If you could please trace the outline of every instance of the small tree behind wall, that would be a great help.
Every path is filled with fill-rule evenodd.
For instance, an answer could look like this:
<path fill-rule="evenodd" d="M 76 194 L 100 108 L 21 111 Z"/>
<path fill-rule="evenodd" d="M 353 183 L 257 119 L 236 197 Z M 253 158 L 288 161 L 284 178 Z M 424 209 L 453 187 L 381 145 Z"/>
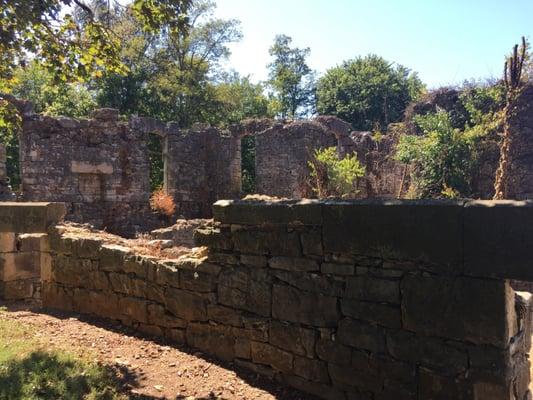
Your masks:
<path fill-rule="evenodd" d="M 510 121 L 513 111 L 514 102 L 523 86 L 523 82 L 522 75 L 524 63 L 527 53 L 527 44 L 525 38 L 522 36 L 522 46 L 515 45 L 511 56 L 506 60 L 504 68 L 504 80 L 506 92 L 506 105 L 504 109 L 503 138 L 500 148 L 500 157 L 499 166 L 496 172 L 494 200 L 500 200 L 509 198 L 513 196 L 509 191 L 510 172 L 513 141 L 513 133 L 510 125 Z"/>
<path fill-rule="evenodd" d="M 355 154 L 351 155 L 346 155 L 343 159 L 338 155 L 335 146 L 323 149 L 318 149 L 313 153 L 309 162 L 311 183 L 311 188 L 318 198 L 336 197 L 349 198 L 354 197 L 357 193 L 355 186 L 356 180 L 365 175 L 365 167 L 361 166 Z"/>

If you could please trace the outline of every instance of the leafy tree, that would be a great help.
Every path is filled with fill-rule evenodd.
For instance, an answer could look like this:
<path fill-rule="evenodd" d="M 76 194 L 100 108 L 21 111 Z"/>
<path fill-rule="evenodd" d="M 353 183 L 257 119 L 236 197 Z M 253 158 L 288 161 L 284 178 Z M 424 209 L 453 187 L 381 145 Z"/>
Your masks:
<path fill-rule="evenodd" d="M 74 117 L 87 117 L 96 106 L 96 103 L 91 92 L 84 86 L 78 83 L 55 82 L 53 75 L 40 64 L 36 62 L 32 62 L 25 68 L 20 68 L 15 71 L 12 92 L 16 97 L 32 101 L 36 112 L 52 115 L 58 115 Z"/>
<path fill-rule="evenodd" d="M 296 47 L 291 47 L 292 38 L 285 35 L 279 35 L 275 37 L 273 46 L 269 50 L 269 54 L 275 59 L 268 65 L 269 71 L 269 78 L 268 83 L 271 89 L 274 91 L 275 105 L 274 109 L 281 118 L 295 118 L 308 115 L 313 112 L 315 85 L 315 80 L 313 72 L 308 65 L 306 60 L 310 53 L 310 48 L 301 49 Z"/>
<path fill-rule="evenodd" d="M 202 0 L 192 0 L 189 12 L 190 25 L 188 31 L 177 31 L 173 32 L 163 25 L 159 31 L 147 33 L 137 28 L 132 10 L 125 10 L 115 20 L 116 31 L 121 34 L 121 41 L 125 43 L 121 56 L 125 64 L 129 66 L 131 72 L 124 76 L 111 74 L 96 82 L 99 105 L 118 107 L 125 114 L 138 113 L 163 119 L 176 121 L 183 127 L 187 127 L 197 122 L 217 123 L 219 118 L 219 106 L 215 84 L 221 62 L 228 59 L 230 52 L 227 44 L 240 40 L 242 36 L 238 20 L 226 20 L 213 17 L 215 5 L 212 1 Z"/>
<path fill-rule="evenodd" d="M 221 80 L 214 85 L 216 98 L 219 105 L 219 123 L 226 124 L 237 123 L 248 118 L 261 118 L 274 116 L 269 108 L 269 100 L 264 93 L 264 88 L 262 84 L 255 84 L 250 81 L 249 77 L 241 77 L 236 71 L 228 74 L 223 75 Z"/>
<path fill-rule="evenodd" d="M 449 114 L 444 111 L 422 116 L 416 116 L 415 120 L 425 134 L 423 136 L 405 135 L 401 137 L 397 149 L 397 157 L 400 161 L 413 164 L 415 168 L 413 177 L 415 185 L 416 195 L 422 197 L 455 197 L 468 195 L 470 188 L 470 179 L 472 166 L 474 161 L 472 152 L 474 137 L 465 134 L 458 129 L 453 128 Z"/>
<path fill-rule="evenodd" d="M 365 172 L 365 168 L 361 166 L 355 154 L 347 155 L 343 158 L 340 158 L 335 147 L 315 150 L 313 156 L 309 162 L 309 166 L 311 171 L 311 184 L 312 190 L 316 193 L 319 198 L 325 198 L 330 196 L 347 198 L 355 196 L 356 192 L 354 186 L 358 178 L 364 176 Z"/>
<path fill-rule="evenodd" d="M 423 90 L 423 85 L 416 73 L 412 73 L 405 67 L 391 63 L 376 55 L 369 55 L 363 58 L 359 57 L 351 61 L 346 61 L 341 65 L 328 70 L 324 76 L 319 79 L 317 87 L 317 109 L 320 114 L 326 114 L 335 115 L 351 123 L 355 129 L 364 130 L 370 130 L 374 128 L 386 128 L 389 123 L 401 121 L 406 107 L 410 102 L 418 97 Z"/>

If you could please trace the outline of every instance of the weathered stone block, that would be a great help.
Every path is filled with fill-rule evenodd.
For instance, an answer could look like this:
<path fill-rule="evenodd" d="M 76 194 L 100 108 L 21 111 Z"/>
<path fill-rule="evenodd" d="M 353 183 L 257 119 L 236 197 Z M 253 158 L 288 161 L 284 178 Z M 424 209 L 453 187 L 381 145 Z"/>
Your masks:
<path fill-rule="evenodd" d="M 346 264 L 326 263 L 321 263 L 321 272 L 324 274 L 329 274 L 340 275 L 345 276 L 354 275 L 355 271 L 355 266 L 351 264 Z"/>
<path fill-rule="evenodd" d="M 82 258 L 98 259 L 100 255 L 100 248 L 104 241 L 97 239 L 83 237 L 85 238 L 77 238 L 72 241 L 72 252 L 79 257 Z"/>
<path fill-rule="evenodd" d="M 63 218 L 66 212 L 64 204 L 60 203 L 47 203 L 33 202 L 29 203 L 19 202 L 3 202 L 0 207 L 0 232 L 25 233 L 45 233 L 50 226 L 60 222 Z"/>
<path fill-rule="evenodd" d="M 351 365 L 351 348 L 342 344 L 338 340 L 334 341 L 329 339 L 319 339 L 316 344 L 316 352 L 319 359 L 339 365 Z"/>
<path fill-rule="evenodd" d="M 363 300 L 368 301 L 393 303 L 394 304 L 399 304 L 400 300 L 400 282 L 397 280 L 382 279 L 369 276 L 356 276 L 347 279 L 347 284 L 344 296 L 348 298 Z"/>
<path fill-rule="evenodd" d="M 465 278 L 426 277 L 418 276 L 408 276 L 402 280 L 402 309 L 404 327 L 409 330 L 429 336 L 437 336 L 480 344 L 492 344 L 499 347 L 506 348 L 509 344 L 510 338 L 517 332 L 516 319 L 514 312 L 514 294 L 508 283 L 503 281 Z"/>
<path fill-rule="evenodd" d="M 323 255 L 322 236 L 321 232 L 317 231 L 306 231 L 301 233 L 300 237 L 301 237 L 302 250 L 304 255 L 312 255 L 319 256 Z"/>
<path fill-rule="evenodd" d="M 165 292 L 165 305 L 169 312 L 178 317 L 190 321 L 208 321 L 207 312 L 207 302 L 206 298 L 196 293 L 172 288 L 167 288 Z"/>
<path fill-rule="evenodd" d="M 231 329 L 227 327 L 216 325 L 193 323 L 188 324 L 186 332 L 187 344 L 192 347 L 197 348 L 208 353 L 225 360 L 233 360 L 235 357 L 235 339 L 231 334 Z"/>
<path fill-rule="evenodd" d="M 290 286 L 274 284 L 273 288 L 272 301 L 273 307 L 272 314 L 274 318 L 280 319 L 286 321 L 305 324 L 320 327 L 335 327 L 340 316 L 337 309 L 337 298 L 316 293 L 304 292 Z"/>
<path fill-rule="evenodd" d="M 270 343 L 280 348 L 290 351 L 291 353 L 307 357 L 313 358 L 315 353 L 314 349 L 317 335 L 314 330 L 288 324 L 273 320 L 270 325 L 270 335 L 269 339 Z"/>
<path fill-rule="evenodd" d="M 240 263 L 248 267 L 252 267 L 263 268 L 267 266 L 267 257 L 265 256 L 253 255 L 242 254 L 240 257 Z"/>
<path fill-rule="evenodd" d="M 268 262 L 269 266 L 274 269 L 280 269 L 289 271 L 300 272 L 311 272 L 320 270 L 317 261 L 309 259 L 298 257 L 272 257 Z"/>
<path fill-rule="evenodd" d="M 211 320 L 222 324 L 227 325 L 238 327 L 243 327 L 244 325 L 242 314 L 240 311 L 231 308 L 213 304 L 209 304 L 207 307 L 207 313 L 209 320 Z"/>
<path fill-rule="evenodd" d="M 260 342 L 252 342 L 251 349 L 252 361 L 255 363 L 266 364 L 279 371 L 288 373 L 293 370 L 293 355 L 269 344 Z"/>
<path fill-rule="evenodd" d="M 359 349 L 368 350 L 374 352 L 383 352 L 385 349 L 385 335 L 383 330 L 379 327 L 358 321 L 348 318 L 344 318 L 339 323 L 337 334 L 337 338 L 339 343 Z"/>
<path fill-rule="evenodd" d="M 100 247 L 100 267 L 103 271 L 118 272 L 122 272 L 126 257 L 132 253 L 132 250 L 123 246 L 106 244 Z"/>
<path fill-rule="evenodd" d="M 219 200 L 213 206 L 213 214 L 216 221 L 227 224 L 256 225 L 260 225 L 265 223 L 272 224 L 283 224 L 295 223 L 305 225 L 321 225 L 322 221 L 321 206 L 319 202 L 310 200 L 278 202 L 246 201 Z"/>
<path fill-rule="evenodd" d="M 328 204 L 323 207 L 323 235 L 325 252 L 338 253 L 348 253 L 394 259 L 416 260 L 440 265 L 443 272 L 450 273 L 459 269 L 462 264 L 462 222 L 463 202 L 455 201 L 364 200 L 337 204 Z"/>
<path fill-rule="evenodd" d="M 401 311 L 400 307 L 391 305 L 367 302 L 363 302 L 358 300 L 342 299 L 341 302 L 341 311 L 343 315 L 357 319 L 379 324 L 379 325 L 391 328 L 401 328 Z"/>
<path fill-rule="evenodd" d="M 36 289 L 36 285 L 40 282 L 32 280 L 27 279 L 23 280 L 9 281 L 3 283 L 3 299 L 8 300 L 18 300 L 33 299 Z"/>
<path fill-rule="evenodd" d="M 4 253 L 0 254 L 0 279 L 7 281 L 12 281 L 33 278 L 40 278 L 40 266 L 41 256 L 39 252 L 21 252 L 19 253 Z"/>
<path fill-rule="evenodd" d="M 464 212 L 464 222 L 465 274 L 484 277 L 494 277 L 527 281 L 533 280 L 533 273 L 530 267 L 530 261 L 533 256 L 533 251 L 530 245 L 530 239 L 533 235 L 533 201 L 472 201 L 467 203 Z"/>
<path fill-rule="evenodd" d="M 468 358 L 466 350 L 460 349 L 451 345 L 446 341 L 441 339 L 418 336 L 405 331 L 389 331 L 387 335 L 387 347 L 390 354 L 396 359 L 412 363 L 417 363 L 430 368 L 435 368 L 448 373 L 446 374 L 455 374 L 464 373 L 468 367 Z"/>
<path fill-rule="evenodd" d="M 168 286 L 176 288 L 180 288 L 180 277 L 178 269 L 166 262 L 160 262 L 157 268 L 156 277 L 156 283 L 162 285 Z"/>
<path fill-rule="evenodd" d="M 281 229 L 274 229 L 269 231 L 240 230 L 233 233 L 234 243 L 234 247 L 236 251 L 244 253 L 260 255 L 287 256 L 291 256 L 295 257 L 300 255 L 300 244 L 298 234 L 294 232 L 289 233 Z"/>
<path fill-rule="evenodd" d="M 0 253 L 9 252 L 13 252 L 17 250 L 16 245 L 16 237 L 15 233 L 11 232 L 0 232 Z"/>
<path fill-rule="evenodd" d="M 271 272 L 273 276 L 284 282 L 301 290 L 315 293 L 319 293 L 335 297 L 342 296 L 345 290 L 345 279 L 331 276 L 325 276 L 321 274 L 310 273 L 306 274 L 294 272 L 273 270 Z"/>
<path fill-rule="evenodd" d="M 329 375 L 328 370 L 327 363 L 315 359 L 311 359 L 303 357 L 295 356 L 294 361 L 294 374 L 314 382 L 325 383 L 329 383 Z"/>
<path fill-rule="evenodd" d="M 340 366 L 333 364 L 328 364 L 329 374 L 334 385 L 340 388 L 346 388 L 347 390 L 354 389 L 358 389 L 364 391 L 379 392 L 383 386 L 383 383 L 376 371 L 369 368 L 360 369 L 344 366 Z"/>
<path fill-rule="evenodd" d="M 243 310 L 253 312 L 262 316 L 271 316 L 271 291 L 270 280 L 264 270 L 240 268 L 228 268 L 222 272 L 219 278 L 218 289 L 218 299 L 221 304 Z"/>
<path fill-rule="evenodd" d="M 180 278 L 180 287 L 186 290 L 202 292 L 212 292 L 216 290 L 217 284 L 217 278 L 215 275 L 209 274 L 202 272 L 193 271 L 189 270 L 179 270 Z"/>
<path fill-rule="evenodd" d="M 134 320 L 143 323 L 148 323 L 148 313 L 147 309 L 148 303 L 146 300 L 130 297 L 120 297 L 118 303 L 120 312 L 124 315 L 130 317 Z"/>
<path fill-rule="evenodd" d="M 171 314 L 167 313 L 164 307 L 158 304 L 148 304 L 147 308 L 148 316 L 148 322 L 151 324 L 167 328 L 186 328 L 188 322 L 183 319 L 175 317 Z"/>

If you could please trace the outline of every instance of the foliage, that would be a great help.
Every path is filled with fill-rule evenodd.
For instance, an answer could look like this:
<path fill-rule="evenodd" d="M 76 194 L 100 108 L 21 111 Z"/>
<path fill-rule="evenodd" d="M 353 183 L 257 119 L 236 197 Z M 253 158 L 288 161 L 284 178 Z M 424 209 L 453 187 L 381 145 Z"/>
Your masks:
<path fill-rule="evenodd" d="M 363 58 L 359 57 L 351 61 L 346 61 L 341 65 L 328 70 L 323 77 L 319 79 L 317 87 L 317 109 L 320 114 L 335 115 L 351 123 L 356 130 L 370 130 L 377 125 L 385 129 L 389 123 L 400 121 L 409 102 L 416 99 L 424 90 L 423 85 L 416 73 L 411 73 L 410 70 L 400 65 L 395 65 L 376 55 L 369 55 Z"/>
<path fill-rule="evenodd" d="M 241 160 L 242 182 L 242 192 L 248 194 L 255 192 L 255 137 L 251 136 L 245 136 L 241 141 Z"/>
<path fill-rule="evenodd" d="M 29 334 L 33 336 L 28 327 L 17 322 L 6 320 L 0 320 L 0 399 L 41 399 L 45 400 L 68 399 L 118 400 L 127 398 L 119 394 L 120 385 L 112 369 L 82 358 L 76 357 L 69 353 L 57 350 L 47 351 L 41 349 L 39 343 L 32 339 L 28 339 Z"/>
<path fill-rule="evenodd" d="M 465 126 L 465 135 L 473 137 L 481 137 L 490 135 L 494 136 L 501 130 L 503 114 L 503 109 L 505 105 L 505 87 L 500 83 L 486 83 L 467 82 L 463 86 L 460 96 L 461 101 L 468 113 L 468 119 Z"/>
<path fill-rule="evenodd" d="M 34 105 L 35 112 L 53 115 L 59 115 L 73 117 L 87 117 L 96 106 L 96 103 L 91 92 L 84 86 L 76 83 L 56 82 L 53 75 L 40 64 L 36 62 L 32 62 L 27 66 L 16 70 L 14 76 L 14 83 L 12 89 L 12 94 L 18 98 L 30 100 Z"/>
<path fill-rule="evenodd" d="M 355 154 L 347 155 L 343 158 L 338 155 L 336 147 L 330 147 L 328 148 L 315 150 L 309 164 L 311 172 L 312 188 L 319 198 L 323 198 L 332 196 L 337 197 L 352 197 L 356 194 L 354 186 L 358 178 L 364 176 L 365 172 L 365 168 L 361 166 Z"/>
<path fill-rule="evenodd" d="M 113 30 L 117 32 L 124 44 L 120 58 L 128 67 L 130 71 L 127 75 L 108 74 L 101 80 L 95 81 L 94 85 L 98 92 L 98 101 L 101 106 L 118 108 L 123 114 L 137 113 L 162 119 L 176 121 L 182 127 L 188 127 L 197 122 L 207 122 L 213 124 L 225 119 L 215 84 L 219 75 L 218 70 L 220 63 L 228 58 L 230 53 L 228 44 L 240 40 L 242 36 L 238 20 L 231 19 L 227 20 L 213 17 L 215 5 L 212 1 L 202 0 L 193 0 L 189 12 L 190 26 L 187 31 L 178 30 L 174 32 L 164 24 L 158 32 L 147 33 L 137 26 L 135 17 L 130 9 L 118 10 L 113 20 Z"/>
<path fill-rule="evenodd" d="M 21 181 L 20 175 L 19 158 L 19 151 L 18 132 L 21 127 L 22 122 L 21 117 L 13 105 L 0 97 L 0 116 L 5 116 L 0 118 L 0 142 L 5 146 L 6 152 L 6 169 L 7 175 L 10 179 L 11 187 L 16 190 L 19 186 Z"/>
<path fill-rule="evenodd" d="M 215 85 L 215 96 L 219 105 L 219 109 L 217 119 L 219 124 L 225 124 L 238 123 L 247 118 L 261 118 L 274 116 L 269 109 L 269 100 L 264 94 L 264 85 L 251 83 L 249 77 L 241 77 L 235 72 L 223 75 L 222 80 Z"/>
<path fill-rule="evenodd" d="M 164 190 L 160 188 L 153 192 L 150 199 L 150 203 L 151 209 L 163 215 L 168 217 L 172 217 L 176 210 L 176 206 L 172 196 L 168 195 Z"/>
<path fill-rule="evenodd" d="M 418 197 L 426 197 L 463 196 L 469 193 L 471 170 L 474 161 L 472 152 L 473 138 L 452 127 L 449 114 L 443 111 L 437 113 L 414 117 L 423 132 L 424 136 L 406 135 L 401 137 L 397 149 L 397 158 L 404 163 L 411 163 L 415 166 L 414 181 Z"/>
<path fill-rule="evenodd" d="M 148 140 L 148 146 L 150 169 L 150 187 L 152 192 L 156 191 L 159 188 L 163 187 L 164 183 L 164 168 L 163 153 L 162 138 L 155 134 L 150 134 Z"/>
<path fill-rule="evenodd" d="M 269 78 L 268 85 L 273 89 L 276 101 L 274 104 L 273 110 L 282 118 L 295 118 L 308 115 L 313 112 L 315 85 L 314 73 L 307 64 L 306 60 L 310 53 L 310 48 L 301 49 L 296 47 L 291 47 L 292 40 L 289 36 L 283 35 L 277 35 L 273 44 L 269 50 L 269 55 L 275 59 L 268 65 L 269 71 Z"/>

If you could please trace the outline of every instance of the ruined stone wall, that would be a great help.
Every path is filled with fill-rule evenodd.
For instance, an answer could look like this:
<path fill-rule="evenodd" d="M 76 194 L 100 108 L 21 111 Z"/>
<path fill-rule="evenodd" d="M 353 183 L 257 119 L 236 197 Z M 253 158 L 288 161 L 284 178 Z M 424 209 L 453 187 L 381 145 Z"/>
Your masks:
<path fill-rule="evenodd" d="M 118 111 L 108 109 L 96 110 L 91 120 L 64 118 L 55 118 L 33 114 L 25 116 L 23 130 L 20 136 L 21 156 L 22 198 L 28 201 L 55 201 L 66 202 L 68 209 L 68 219 L 78 222 L 87 222 L 99 227 L 122 233 L 131 233 L 143 220 L 149 212 L 148 201 L 150 192 L 149 183 L 149 162 L 146 136 L 142 132 L 131 129 L 129 125 L 118 120 Z"/>
<path fill-rule="evenodd" d="M 365 168 L 365 176 L 359 179 L 356 185 L 359 198 L 400 198 L 405 196 L 410 184 L 410 167 L 395 159 L 396 149 L 399 139 L 400 132 L 396 132 L 396 126 L 391 125 L 387 133 L 378 137 L 373 136 L 371 132 L 362 132 L 354 131 L 348 136 L 340 136 L 338 146 L 340 155 L 355 154 L 360 162 Z"/>
<path fill-rule="evenodd" d="M 40 301 L 41 279 L 42 271 L 49 271 L 51 267 L 51 258 L 49 250 L 47 230 L 49 226 L 54 225 L 61 220 L 65 212 L 64 206 L 60 204 L 36 203 L 19 203 L 1 202 L 0 207 L 0 300 L 23 300 L 36 302 Z"/>
<path fill-rule="evenodd" d="M 289 198 L 300 198 L 312 196 L 309 184 L 309 171 L 308 162 L 315 149 L 336 146 L 337 142 L 335 135 L 318 123 L 311 121 L 296 121 L 288 124 L 278 123 L 255 135 L 256 150 L 255 157 L 256 189 L 257 193 Z"/>
<path fill-rule="evenodd" d="M 167 193 L 173 196 L 176 203 L 178 216 L 189 218 L 209 217 L 211 213 L 211 204 L 221 198 L 235 198 L 240 195 L 241 187 L 241 169 L 240 138 L 235 136 L 230 131 L 222 131 L 215 128 L 198 126 L 188 130 L 181 130 L 177 128 L 170 128 L 166 134 L 164 151 L 165 163 L 165 186 Z"/>
<path fill-rule="evenodd" d="M 47 306 L 114 318 L 144 333 L 159 336 L 188 345 L 326 399 L 447 399 L 498 400 L 525 399 L 529 383 L 530 295 L 513 293 L 507 278 L 533 280 L 529 259 L 533 250 L 516 251 L 532 239 L 533 205 L 524 203 L 404 202 L 377 202 L 234 202 L 222 201 L 213 206 L 216 226 L 197 231 L 197 242 L 208 246 L 207 258 L 158 259 L 134 254 L 131 249 L 103 243 L 99 240 L 55 233 L 51 238 L 52 270 L 43 278 L 43 302 Z"/>

